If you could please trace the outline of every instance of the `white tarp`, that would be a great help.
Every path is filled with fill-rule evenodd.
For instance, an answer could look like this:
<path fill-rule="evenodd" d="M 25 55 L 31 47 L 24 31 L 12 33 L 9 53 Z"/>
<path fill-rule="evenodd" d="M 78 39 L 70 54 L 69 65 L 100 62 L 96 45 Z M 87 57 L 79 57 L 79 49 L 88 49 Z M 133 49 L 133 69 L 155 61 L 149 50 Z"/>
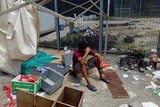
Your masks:
<path fill-rule="evenodd" d="M 7 41 L 10 55 L 11 59 L 13 59 L 24 60 L 24 61 L 29 59 L 35 55 L 37 51 L 37 44 L 39 32 L 39 27 L 38 14 L 36 9 L 31 5 L 24 7 L 16 11 L 10 13 L 8 17 L 8 23 L 9 21 L 7 36 Z M 14 2 L 14 5 L 18 5 L 23 3 L 23 1 L 21 0 L 17 0 L 19 1 Z"/>
<path fill-rule="evenodd" d="M 35 55 L 37 51 L 37 47 L 39 35 L 39 24 L 37 11 L 32 5 L 28 5 L 30 6 L 24 7 L 8 14 L 1 16 L 0 17 L 0 69 L 10 74 L 17 75 L 20 73 L 20 65 L 19 60 L 21 60 L 25 61 L 29 59 Z M 1 9 L 0 10 L 3 11 L 23 3 L 23 1 L 21 0 L 0 0 Z"/>

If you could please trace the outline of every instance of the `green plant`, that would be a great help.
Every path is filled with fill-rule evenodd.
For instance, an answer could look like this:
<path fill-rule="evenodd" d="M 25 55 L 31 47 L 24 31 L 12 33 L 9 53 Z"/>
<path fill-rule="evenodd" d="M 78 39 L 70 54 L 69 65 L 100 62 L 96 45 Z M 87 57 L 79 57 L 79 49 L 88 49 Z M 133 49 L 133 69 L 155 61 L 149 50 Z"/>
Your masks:
<path fill-rule="evenodd" d="M 134 36 L 135 38 L 139 38 L 143 37 L 143 35 L 135 34 Z"/>

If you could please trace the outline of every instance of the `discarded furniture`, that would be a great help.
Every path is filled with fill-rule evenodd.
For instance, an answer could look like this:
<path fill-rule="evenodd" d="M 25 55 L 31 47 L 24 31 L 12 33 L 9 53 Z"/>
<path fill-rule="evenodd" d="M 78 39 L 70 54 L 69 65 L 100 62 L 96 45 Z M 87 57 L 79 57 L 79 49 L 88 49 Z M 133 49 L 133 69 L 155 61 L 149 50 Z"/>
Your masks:
<path fill-rule="evenodd" d="M 17 94 L 16 92 L 17 100 L 17 107 L 54 107 L 51 105 L 53 105 L 55 101 L 50 100 L 46 98 L 36 95 L 33 94 L 29 92 L 18 89 L 17 90 Z"/>
<path fill-rule="evenodd" d="M 68 87 L 64 87 L 64 88 L 60 94 L 57 100 L 55 101 L 54 101 L 50 99 L 45 98 L 34 94 L 23 90 L 18 89 L 16 94 L 17 96 L 17 107 L 82 107 L 83 99 L 84 95 L 83 91 L 78 90 L 73 88 Z"/>
<path fill-rule="evenodd" d="M 72 106 L 77 107 L 81 107 L 82 106 L 82 102 L 84 95 L 83 91 L 78 90 L 68 87 L 64 87 L 64 88 L 61 93 L 57 100 L 58 101 Z"/>

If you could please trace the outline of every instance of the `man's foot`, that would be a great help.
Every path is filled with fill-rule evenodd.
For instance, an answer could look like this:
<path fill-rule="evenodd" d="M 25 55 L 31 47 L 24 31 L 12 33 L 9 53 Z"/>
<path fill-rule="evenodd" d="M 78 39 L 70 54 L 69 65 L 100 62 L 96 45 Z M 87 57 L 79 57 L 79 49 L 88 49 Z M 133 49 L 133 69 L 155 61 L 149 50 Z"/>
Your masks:
<path fill-rule="evenodd" d="M 87 85 L 87 88 L 90 90 L 94 92 L 97 91 L 96 87 L 95 87 L 92 85 Z"/>
<path fill-rule="evenodd" d="M 99 79 L 102 81 L 106 83 L 110 83 L 110 79 L 109 81 L 108 79 L 103 77 L 104 78 Z"/>

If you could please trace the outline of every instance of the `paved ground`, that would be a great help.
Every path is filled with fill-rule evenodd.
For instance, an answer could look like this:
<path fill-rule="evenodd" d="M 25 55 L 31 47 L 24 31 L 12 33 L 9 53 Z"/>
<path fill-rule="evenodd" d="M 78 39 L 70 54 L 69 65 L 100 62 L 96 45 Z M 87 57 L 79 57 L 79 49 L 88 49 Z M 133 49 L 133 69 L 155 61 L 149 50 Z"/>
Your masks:
<path fill-rule="evenodd" d="M 99 81 L 98 76 L 94 74 L 90 76 L 91 79 L 94 85 L 97 87 L 98 91 L 96 92 L 91 92 L 84 86 L 78 88 L 81 89 L 85 91 L 85 96 L 84 100 L 83 107 L 118 107 L 122 104 L 127 104 L 136 105 L 133 107 L 141 107 L 141 102 L 153 102 L 158 105 L 160 105 L 159 98 L 160 100 L 160 97 L 156 95 L 153 94 L 152 90 L 145 89 L 145 84 L 148 84 L 151 80 L 151 78 L 144 75 L 149 72 L 147 72 L 144 74 L 141 73 L 136 71 L 130 72 L 128 72 L 122 71 L 118 69 L 117 66 L 116 62 L 118 58 L 118 56 L 114 55 L 107 55 L 107 62 L 115 68 L 117 68 L 117 69 L 115 70 L 123 82 L 124 84 L 124 86 L 128 93 L 130 97 L 130 98 L 117 99 L 113 99 L 112 96 L 105 83 Z M 123 78 L 123 74 L 129 74 L 129 77 L 127 78 Z M 138 81 L 134 80 L 133 77 L 138 77 L 139 79 Z M 81 83 L 84 83 L 84 81 L 81 81 Z"/>
<path fill-rule="evenodd" d="M 83 107 L 118 107 L 122 104 L 127 104 L 136 105 L 132 107 L 141 107 L 141 102 L 152 102 L 160 106 L 160 100 L 159 102 L 160 96 L 154 95 L 153 93 L 153 89 L 145 89 L 145 84 L 147 84 L 151 81 L 151 77 L 144 75 L 147 74 L 148 74 L 148 72 L 144 73 L 142 73 L 135 71 L 128 72 L 122 71 L 118 69 L 116 61 L 118 60 L 118 56 L 116 55 L 107 55 L 106 60 L 107 58 L 107 62 L 115 68 L 115 70 L 121 79 L 124 84 L 124 86 L 128 93 L 130 97 L 131 98 L 113 99 L 111 94 L 107 87 L 107 85 L 101 81 L 100 82 L 96 72 L 90 75 L 90 78 L 93 84 L 97 87 L 98 91 L 96 92 L 92 92 L 87 89 L 85 85 L 85 82 L 83 78 L 79 81 L 78 79 L 74 77 L 69 75 L 67 79 L 64 82 L 64 84 L 62 88 L 61 88 L 51 95 L 45 94 L 45 97 L 55 100 L 60 93 L 64 86 L 69 86 L 84 91 L 85 97 L 84 95 Z M 0 96 L 1 100 L 0 101 L 0 105 L 5 103 L 7 100 L 5 93 L 1 88 L 11 80 L 14 77 L 7 74 L 0 72 Z M 75 87 L 70 84 L 76 82 L 80 82 L 81 84 L 81 86 L 79 87 Z M 129 77 L 127 78 L 123 78 L 123 74 L 129 74 Z M 133 80 L 133 77 L 136 77 L 140 80 L 136 81 L 134 78 Z M 4 106 L 0 106 L 1 107 L 6 107 Z"/>

